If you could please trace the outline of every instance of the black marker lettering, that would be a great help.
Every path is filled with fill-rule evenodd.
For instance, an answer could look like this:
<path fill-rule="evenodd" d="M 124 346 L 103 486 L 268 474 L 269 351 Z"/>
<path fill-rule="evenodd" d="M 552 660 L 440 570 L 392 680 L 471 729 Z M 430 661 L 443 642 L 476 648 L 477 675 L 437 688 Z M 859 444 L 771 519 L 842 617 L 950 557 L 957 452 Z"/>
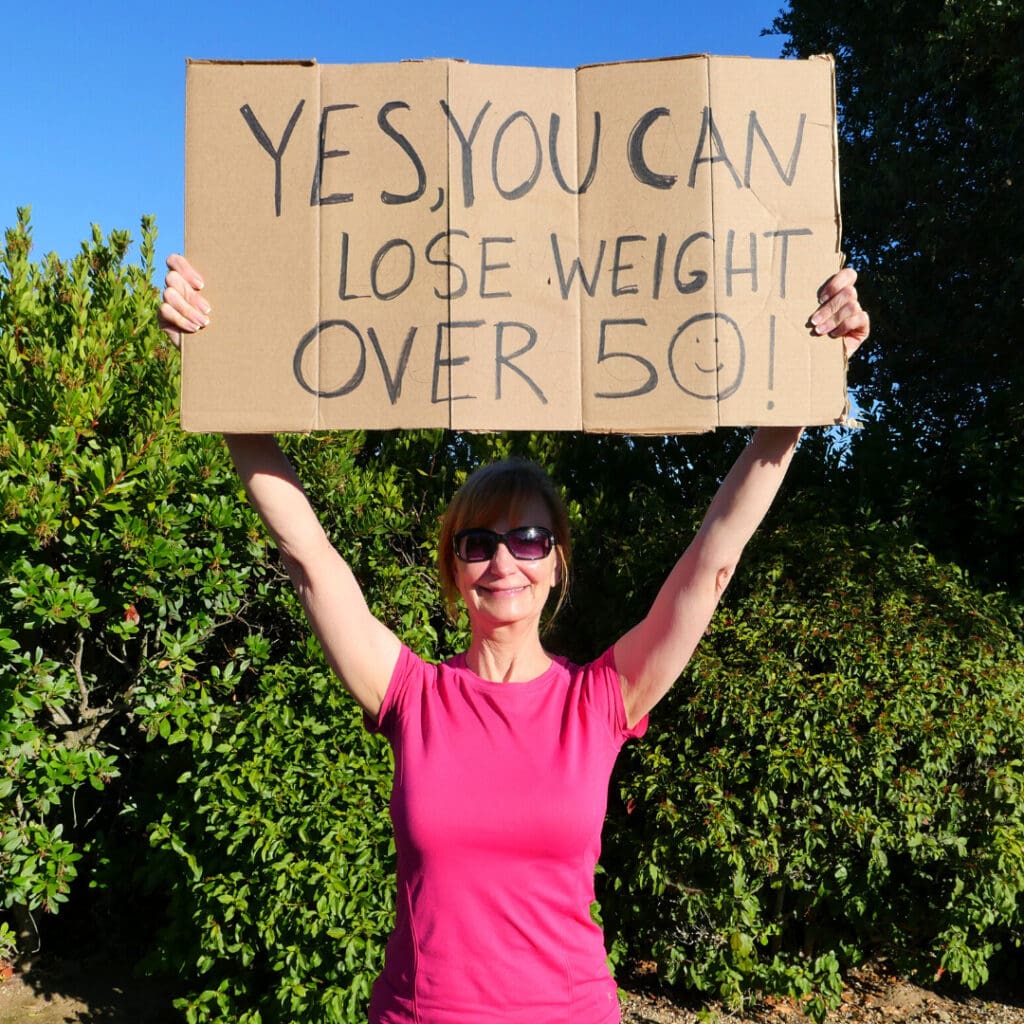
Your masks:
<path fill-rule="evenodd" d="M 713 240 L 712 234 L 702 231 L 690 235 L 679 248 L 675 261 L 674 276 L 676 289 L 682 294 L 687 294 L 699 291 L 705 284 L 709 276 L 705 270 L 694 270 L 690 271 L 691 282 L 684 284 L 680 278 L 682 262 L 690 246 L 699 239 Z"/>
<path fill-rule="evenodd" d="M 787 167 L 784 171 L 774 150 L 759 123 L 756 111 L 751 110 L 749 115 L 744 178 L 744 183 L 747 188 L 751 188 L 751 172 L 755 134 L 760 138 L 779 176 L 787 186 L 792 186 L 796 173 L 806 118 L 806 114 L 801 112 L 796 137 Z"/>
<path fill-rule="evenodd" d="M 601 320 L 597 362 L 601 363 L 607 360 L 618 358 L 627 359 L 641 364 L 648 372 L 647 380 L 637 388 L 623 392 L 595 392 L 595 397 L 617 399 L 642 395 L 654 390 L 658 381 L 658 375 L 655 366 L 647 359 L 634 353 L 606 350 L 606 336 L 608 327 L 625 326 L 646 326 L 646 319 L 617 319 Z"/>
<path fill-rule="evenodd" d="M 595 293 L 605 249 L 606 241 L 602 239 L 599 246 L 598 253 L 592 276 L 588 279 L 580 257 L 574 257 L 567 278 L 562 263 L 558 241 L 557 234 L 552 232 L 551 237 L 553 255 L 555 260 L 562 300 L 568 299 L 573 281 L 578 274 L 583 288 L 592 298 Z"/>
<path fill-rule="evenodd" d="M 347 290 L 348 284 L 348 271 L 349 249 L 350 240 L 348 231 L 346 231 L 342 233 L 340 267 L 338 295 L 340 299 L 344 301 L 346 300 L 369 297 L 364 295 L 349 294 Z"/>
<path fill-rule="evenodd" d="M 720 134 L 714 122 L 711 107 L 704 107 L 700 133 L 691 164 L 688 184 L 690 188 L 694 188 L 698 167 L 702 163 L 713 164 L 717 162 L 723 162 L 728 169 L 733 178 L 737 188 L 742 186 L 741 180 L 737 174 L 727 154 Z M 711 154 L 705 157 L 701 155 L 710 136 L 711 142 Z"/>
<path fill-rule="evenodd" d="M 412 192 L 403 195 L 381 190 L 381 202 L 388 205 L 412 202 L 424 195 L 427 182 L 425 169 L 421 159 L 408 138 L 391 125 L 388 119 L 389 114 L 396 109 L 410 110 L 408 102 L 392 101 L 382 106 L 378 114 L 378 125 L 384 133 L 395 141 L 412 162 L 417 175 L 417 187 Z"/>
<path fill-rule="evenodd" d="M 502 397 L 501 383 L 502 379 L 502 366 L 506 366 L 521 377 L 530 387 L 542 404 L 547 405 L 547 398 L 536 382 L 519 367 L 513 364 L 513 360 L 523 355 L 535 346 L 538 337 L 537 332 L 532 326 L 517 322 L 499 322 L 496 326 L 496 363 L 495 398 L 499 401 Z M 504 354 L 504 333 L 507 328 L 518 328 L 527 333 L 527 341 L 522 347 L 511 353 Z"/>
<path fill-rule="evenodd" d="M 508 291 L 498 292 L 486 292 L 486 275 L 493 270 L 507 269 L 512 265 L 508 263 L 488 263 L 487 246 L 492 243 L 509 244 L 514 244 L 514 239 L 510 237 L 486 237 L 481 240 L 480 288 L 479 293 L 481 298 L 489 298 L 510 297 L 512 293 Z"/>
<path fill-rule="evenodd" d="M 652 298 L 656 299 L 660 298 L 660 294 L 664 260 L 667 242 L 667 234 L 661 233 L 658 237 L 654 266 L 652 293 Z"/>
<path fill-rule="evenodd" d="M 770 232 L 765 232 L 765 237 L 782 239 L 780 256 L 779 260 L 780 268 L 779 297 L 786 298 L 786 282 L 788 258 L 789 238 L 792 236 L 813 235 L 812 229 L 807 228 L 786 229 Z"/>
<path fill-rule="evenodd" d="M 625 235 L 617 237 L 615 245 L 615 254 L 611 272 L 612 278 L 612 295 L 617 297 L 621 295 L 638 293 L 639 289 L 637 283 L 619 286 L 619 276 L 620 272 L 633 269 L 633 264 L 621 262 L 623 245 L 633 242 L 641 242 L 646 241 L 646 236 L 638 235 Z"/>
<path fill-rule="evenodd" d="M 491 169 L 493 182 L 500 195 L 507 200 L 516 200 L 529 193 L 538 180 L 542 168 L 543 154 L 540 137 L 535 124 L 529 114 L 520 109 L 508 117 L 497 130 L 493 144 Z M 529 127 L 534 140 L 535 160 L 533 169 L 521 183 L 512 189 L 503 188 L 498 177 L 501 144 L 507 131 L 516 121 L 524 118 Z"/>
<path fill-rule="evenodd" d="M 382 370 L 387 391 L 391 404 L 395 405 L 401 394 L 402 384 L 417 330 L 417 326 L 412 326 L 409 330 L 401 349 L 395 374 L 392 376 L 377 335 L 376 331 L 373 327 L 369 327 L 367 332 Z"/>
<path fill-rule="evenodd" d="M 454 330 L 464 328 L 476 328 L 484 325 L 483 319 L 474 321 L 448 322 L 441 322 L 437 324 L 437 329 L 431 398 L 432 403 L 436 404 L 446 402 L 475 398 L 475 395 L 451 395 L 451 368 L 468 362 L 470 357 L 466 355 L 452 358 L 450 353 L 451 345 L 451 334 Z M 442 366 L 448 368 L 448 387 L 449 395 L 439 397 L 438 388 L 440 381 L 440 370 Z M 442 358 L 445 330 L 449 335 L 448 358 Z"/>
<path fill-rule="evenodd" d="M 657 189 L 671 189 L 677 180 L 676 175 L 658 173 L 652 170 L 646 162 L 643 150 L 646 135 L 654 122 L 663 117 L 670 116 L 670 112 L 666 107 L 650 109 L 640 118 L 630 133 L 628 144 L 628 162 L 634 177 L 641 183 Z"/>
<path fill-rule="evenodd" d="M 330 150 L 326 148 L 329 116 L 332 112 L 356 108 L 356 104 L 340 104 L 323 107 L 320 124 L 318 153 L 311 193 L 310 206 L 327 205 L 352 202 L 354 198 L 353 193 L 333 193 L 325 197 L 322 193 L 322 187 L 324 164 L 327 159 L 348 156 L 350 151 L 342 149 Z"/>
<path fill-rule="evenodd" d="M 242 105 L 240 112 L 259 144 L 273 159 L 275 167 L 275 185 L 274 189 L 275 207 L 275 217 L 281 217 L 281 161 L 293 130 L 298 120 L 304 105 L 304 100 L 300 100 L 293 112 L 285 129 L 280 142 L 277 147 L 273 145 L 249 104 Z"/>
<path fill-rule="evenodd" d="M 401 294 L 408 288 L 412 281 L 415 273 L 415 253 L 410 242 L 400 238 L 390 240 L 380 247 L 372 260 L 370 274 L 370 282 L 373 293 L 376 298 L 382 300 L 390 300 Z M 388 254 L 399 249 L 404 249 L 407 254 L 407 266 L 405 279 L 389 290 L 381 290 L 378 284 L 381 267 Z"/>
<path fill-rule="evenodd" d="M 434 293 L 437 298 L 447 300 L 458 298 L 464 295 L 468 288 L 468 281 L 466 271 L 458 264 L 452 262 L 450 255 L 450 239 L 453 234 L 468 238 L 468 232 L 456 229 L 443 231 L 434 236 L 428 244 L 426 250 L 426 259 L 431 266 L 448 267 L 449 271 L 448 279 L 449 287 L 448 293 L 444 294 L 435 288 Z M 449 251 L 438 259 L 434 258 L 433 249 L 442 241 L 449 241 Z M 462 276 L 462 282 L 453 292 L 451 288 L 451 270 L 457 271 Z"/>
<path fill-rule="evenodd" d="M 559 114 L 552 113 L 550 117 L 549 138 L 549 154 L 552 170 L 560 187 L 569 194 L 580 195 L 586 193 L 594 179 L 597 168 L 601 130 L 601 116 L 599 111 L 594 111 L 594 135 L 589 166 L 581 184 L 575 189 L 569 185 L 563 176 L 558 156 L 557 145 L 560 123 Z"/>
<path fill-rule="evenodd" d="M 724 400 L 734 394 L 742 382 L 745 369 L 745 343 L 738 325 L 734 319 L 722 313 L 703 313 L 691 317 L 678 328 L 669 345 L 668 359 L 671 376 L 679 389 L 692 397 L 702 400 Z M 694 359 L 693 364 L 697 370 L 714 382 L 708 387 L 698 391 L 684 385 L 676 371 L 676 346 L 696 325 L 711 321 L 711 338 L 695 331 L 690 346 L 699 345 L 706 341 L 711 340 L 713 361 L 710 367 L 700 364 Z M 736 341 L 734 357 L 736 364 L 735 376 L 732 382 L 722 388 L 720 375 L 726 367 L 719 357 L 720 338 L 718 333 L 722 324 L 728 325 L 734 333 Z"/>
<path fill-rule="evenodd" d="M 464 207 L 468 208 L 473 206 L 475 196 L 474 191 L 472 156 L 472 147 L 478 130 L 486 113 L 492 103 L 488 100 L 481 109 L 476 118 L 468 138 L 455 118 L 445 100 L 440 100 L 440 105 L 457 135 L 461 146 Z"/>
<path fill-rule="evenodd" d="M 298 383 L 305 391 L 322 398 L 330 398 L 341 397 L 354 391 L 361 383 L 365 372 L 366 356 L 365 344 L 359 331 L 351 322 L 344 320 L 330 320 L 321 322 L 301 339 L 296 349 L 293 360 L 293 373 Z M 333 328 L 344 328 L 356 337 L 359 347 L 359 358 L 355 369 L 349 380 L 334 390 L 324 390 L 319 387 L 314 387 L 306 381 L 302 367 L 302 362 L 306 349 L 315 341 L 319 341 L 321 335 Z"/>
<path fill-rule="evenodd" d="M 756 294 L 758 290 L 758 272 L 756 236 L 754 232 L 749 232 L 749 253 L 750 265 L 746 267 L 733 266 L 733 254 L 736 231 L 730 228 L 727 236 L 726 257 L 726 294 L 731 297 L 733 295 L 732 282 L 734 276 L 743 275 L 751 275 L 751 292 Z"/>

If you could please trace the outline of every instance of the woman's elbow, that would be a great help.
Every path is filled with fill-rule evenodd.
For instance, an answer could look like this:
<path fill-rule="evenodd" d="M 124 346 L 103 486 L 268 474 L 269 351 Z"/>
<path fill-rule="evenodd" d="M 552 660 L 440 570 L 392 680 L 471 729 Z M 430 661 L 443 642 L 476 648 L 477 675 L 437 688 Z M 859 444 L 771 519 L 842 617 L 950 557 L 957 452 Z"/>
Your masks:
<path fill-rule="evenodd" d="M 301 597 L 309 590 L 310 581 L 309 576 L 301 559 L 286 551 L 281 551 L 280 555 L 281 563 L 295 589 Z"/>
<path fill-rule="evenodd" d="M 735 572 L 737 562 L 732 562 L 729 564 L 718 568 L 715 574 L 714 583 L 714 594 L 716 602 L 721 599 Z"/>

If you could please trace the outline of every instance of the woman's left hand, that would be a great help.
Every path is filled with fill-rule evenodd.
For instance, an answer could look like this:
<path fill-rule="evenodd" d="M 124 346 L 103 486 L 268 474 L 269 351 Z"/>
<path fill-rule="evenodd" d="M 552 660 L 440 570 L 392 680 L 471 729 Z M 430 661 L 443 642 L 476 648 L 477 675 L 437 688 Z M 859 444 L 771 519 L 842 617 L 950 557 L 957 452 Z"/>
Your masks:
<path fill-rule="evenodd" d="M 855 285 L 857 274 L 852 268 L 844 268 L 828 280 L 820 289 L 818 295 L 820 305 L 809 320 L 814 334 L 843 339 L 847 357 L 851 356 L 870 334 L 870 321 L 867 312 L 860 306 Z"/>

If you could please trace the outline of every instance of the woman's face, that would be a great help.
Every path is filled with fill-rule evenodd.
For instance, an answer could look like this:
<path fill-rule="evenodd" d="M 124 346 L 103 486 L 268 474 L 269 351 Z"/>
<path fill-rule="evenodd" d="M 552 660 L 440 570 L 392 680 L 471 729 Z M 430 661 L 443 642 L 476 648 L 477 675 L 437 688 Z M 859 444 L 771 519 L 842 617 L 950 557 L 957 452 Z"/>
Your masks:
<path fill-rule="evenodd" d="M 554 547 L 545 558 L 537 560 L 516 560 L 504 543 L 499 543 L 490 561 L 466 562 L 456 559 L 455 568 L 457 585 L 467 609 L 474 632 L 533 620 L 537 625 L 551 589 L 558 583 L 558 564 Z M 532 498 L 517 508 L 515 518 L 505 515 L 493 522 L 473 524 L 501 534 L 518 527 L 537 526 L 553 529 L 552 518 L 544 501 L 539 498 Z"/>

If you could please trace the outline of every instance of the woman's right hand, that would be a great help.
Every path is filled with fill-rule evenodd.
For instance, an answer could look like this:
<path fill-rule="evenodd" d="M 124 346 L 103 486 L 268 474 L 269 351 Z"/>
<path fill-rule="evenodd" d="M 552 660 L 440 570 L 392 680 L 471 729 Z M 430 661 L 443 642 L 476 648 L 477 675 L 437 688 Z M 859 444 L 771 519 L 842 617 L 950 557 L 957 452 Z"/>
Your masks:
<path fill-rule="evenodd" d="M 181 333 L 195 334 L 210 323 L 211 307 L 200 293 L 204 286 L 202 278 L 185 257 L 179 254 L 173 254 L 167 258 L 168 272 L 166 276 L 162 303 L 159 310 L 160 326 L 174 345 L 180 347 Z"/>

